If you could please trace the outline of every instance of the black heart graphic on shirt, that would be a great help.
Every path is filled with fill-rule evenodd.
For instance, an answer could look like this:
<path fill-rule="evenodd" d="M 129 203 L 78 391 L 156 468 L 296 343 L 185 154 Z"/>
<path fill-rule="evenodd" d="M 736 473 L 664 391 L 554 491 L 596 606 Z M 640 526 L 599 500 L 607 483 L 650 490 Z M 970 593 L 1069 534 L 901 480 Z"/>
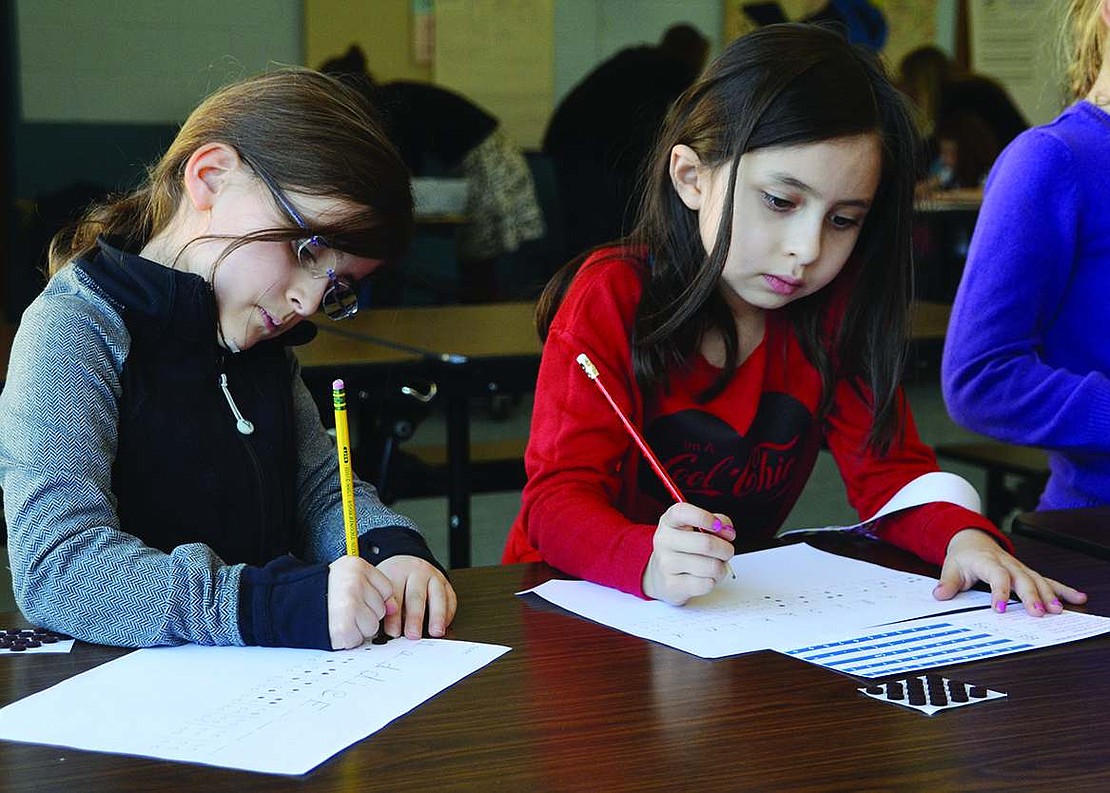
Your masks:
<path fill-rule="evenodd" d="M 820 447 L 820 434 L 808 409 L 794 397 L 783 393 L 769 392 L 762 395 L 755 417 L 746 434 L 742 435 L 724 421 L 702 410 L 688 409 L 662 417 L 646 428 L 645 437 L 687 500 L 708 510 L 729 515 L 745 535 L 773 533 L 785 519 L 808 479 Z M 670 498 L 648 464 L 643 463 L 638 470 L 638 485 L 641 491 L 665 504 Z"/>

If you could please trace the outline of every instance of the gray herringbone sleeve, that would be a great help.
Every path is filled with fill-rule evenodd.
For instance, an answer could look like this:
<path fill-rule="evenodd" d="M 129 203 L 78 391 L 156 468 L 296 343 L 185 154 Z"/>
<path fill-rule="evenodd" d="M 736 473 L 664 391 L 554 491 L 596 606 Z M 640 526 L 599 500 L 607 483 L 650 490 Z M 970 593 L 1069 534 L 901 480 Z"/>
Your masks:
<path fill-rule="evenodd" d="M 14 590 L 19 607 L 31 622 L 94 642 L 124 646 L 149 646 L 193 642 L 203 644 L 241 644 L 237 610 L 241 565 L 227 565 L 208 547 L 201 544 L 181 545 L 167 555 L 120 530 L 110 481 L 117 444 L 121 372 L 131 340 L 116 308 L 72 266 L 60 271 L 24 314 L 13 347 L 6 386 L 0 397 L 0 485 L 3 489 Z M 298 514 L 303 554 L 310 561 L 331 561 L 343 551 L 342 514 L 334 450 L 291 356 L 295 386 L 294 398 L 300 456 Z M 372 488 L 358 485 L 360 532 L 376 526 L 415 526 L 382 506 Z"/>

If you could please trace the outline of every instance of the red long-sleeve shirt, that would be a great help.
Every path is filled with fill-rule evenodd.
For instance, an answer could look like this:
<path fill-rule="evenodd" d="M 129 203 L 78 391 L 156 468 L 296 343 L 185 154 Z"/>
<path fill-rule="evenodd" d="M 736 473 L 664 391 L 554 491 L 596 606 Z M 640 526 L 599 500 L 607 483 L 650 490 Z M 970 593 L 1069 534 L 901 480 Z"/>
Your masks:
<path fill-rule="evenodd" d="M 698 354 L 687 368 L 670 374 L 669 388 L 642 395 L 632 372 L 630 337 L 640 296 L 643 262 L 628 250 L 610 249 L 596 253 L 581 267 L 553 321 L 543 351 L 525 460 L 528 478 L 519 515 L 510 531 L 502 561 L 544 561 L 570 574 L 643 597 L 642 582 L 659 516 L 670 503 L 669 496 L 598 390 L 574 360 L 583 351 L 592 359 L 613 399 L 643 434 L 689 503 L 731 516 L 739 536 L 769 536 L 780 527 L 805 486 L 824 438 L 844 478 L 850 504 L 867 519 L 912 479 L 938 469 L 933 451 L 921 442 L 903 397 L 904 435 L 881 459 L 865 449 L 872 418 L 870 408 L 847 378 L 838 381 L 831 411 L 823 423 L 814 418 L 821 396 L 821 376 L 806 358 L 788 322 L 777 312 L 767 312 L 764 339 L 741 365 L 723 393 L 701 405 L 695 398 L 713 382 L 719 371 Z M 935 563 L 942 563 L 950 537 L 964 528 L 977 527 L 1010 544 L 985 517 L 953 504 L 933 503 L 889 516 L 878 525 L 878 536 Z"/>

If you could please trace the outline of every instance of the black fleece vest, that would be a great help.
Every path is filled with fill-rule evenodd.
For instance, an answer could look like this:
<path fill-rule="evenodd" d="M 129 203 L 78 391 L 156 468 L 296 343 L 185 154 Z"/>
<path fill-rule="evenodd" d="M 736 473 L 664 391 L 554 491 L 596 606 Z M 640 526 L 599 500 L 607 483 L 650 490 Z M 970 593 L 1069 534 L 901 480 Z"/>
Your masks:
<path fill-rule="evenodd" d="M 124 307 L 121 314 L 132 341 L 122 372 L 118 448 L 111 479 L 122 530 L 167 553 L 180 544 L 199 542 L 208 545 L 227 563 L 261 565 L 285 553 L 296 553 L 295 476 L 297 454 L 290 373 L 284 344 L 279 340 L 266 341 L 233 355 L 216 344 L 216 305 L 207 283 L 198 276 L 176 271 L 103 244 L 91 260 L 76 263 L 114 301 Z M 242 414 L 254 424 L 253 434 L 241 435 L 219 383 L 221 372 L 227 375 L 229 389 Z"/>

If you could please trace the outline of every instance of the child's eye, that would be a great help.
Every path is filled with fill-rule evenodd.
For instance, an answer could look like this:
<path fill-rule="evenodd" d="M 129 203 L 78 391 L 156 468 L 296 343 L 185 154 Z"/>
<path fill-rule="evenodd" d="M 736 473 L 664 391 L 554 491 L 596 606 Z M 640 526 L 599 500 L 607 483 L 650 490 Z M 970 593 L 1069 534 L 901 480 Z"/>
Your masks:
<path fill-rule="evenodd" d="M 316 246 L 308 239 L 294 241 L 294 246 L 297 258 L 301 265 L 307 267 L 315 266 L 317 262 Z"/>
<path fill-rule="evenodd" d="M 830 222 L 836 229 L 849 229 L 857 227 L 862 223 L 861 219 L 837 215 L 835 215 L 830 218 Z"/>
<path fill-rule="evenodd" d="M 774 195 L 765 191 L 761 191 L 761 197 L 765 204 L 773 211 L 779 212 L 786 211 L 794 207 L 794 203 L 786 199 Z"/>

